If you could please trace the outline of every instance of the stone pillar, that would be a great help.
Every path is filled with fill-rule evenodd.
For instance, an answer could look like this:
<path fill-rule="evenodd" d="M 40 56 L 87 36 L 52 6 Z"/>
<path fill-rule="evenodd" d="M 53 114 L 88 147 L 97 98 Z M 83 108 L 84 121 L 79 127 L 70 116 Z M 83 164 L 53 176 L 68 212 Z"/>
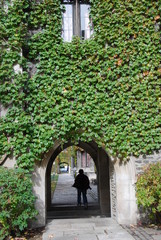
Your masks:
<path fill-rule="evenodd" d="M 107 155 L 103 149 L 98 149 L 98 176 L 99 192 L 99 196 L 101 212 L 102 215 L 110 216 L 111 215 L 110 206 L 110 192 L 109 175 L 109 160 Z"/>
<path fill-rule="evenodd" d="M 38 227 L 45 226 L 46 224 L 46 197 L 45 176 L 45 166 L 40 166 L 36 165 L 32 177 L 33 185 L 33 189 L 34 195 L 35 195 L 37 199 L 36 200 L 35 206 L 39 213 L 38 217 L 37 215 L 37 220 L 32 222 L 32 227 Z"/>
<path fill-rule="evenodd" d="M 119 161 L 116 162 L 114 166 L 116 175 L 116 204 L 117 214 L 116 218 L 119 224 L 136 224 L 137 220 L 137 209 L 135 193 L 136 172 L 135 166 L 135 162 L 131 159 L 126 163 L 122 163 Z"/>

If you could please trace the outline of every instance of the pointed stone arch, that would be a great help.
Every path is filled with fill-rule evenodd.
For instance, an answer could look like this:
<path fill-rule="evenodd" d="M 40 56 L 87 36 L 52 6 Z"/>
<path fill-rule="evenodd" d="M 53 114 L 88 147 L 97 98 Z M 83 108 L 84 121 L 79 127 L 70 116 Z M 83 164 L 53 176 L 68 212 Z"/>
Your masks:
<path fill-rule="evenodd" d="M 70 146 L 75 145 L 70 141 L 62 146 L 61 141 L 56 141 L 52 149 L 46 154 L 45 154 L 44 158 L 41 163 L 39 163 L 35 166 L 35 170 L 33 174 L 33 182 L 34 184 L 33 189 L 34 193 L 37 197 L 36 206 L 39 212 L 39 215 L 35 224 L 37 226 L 44 226 L 46 223 L 47 213 L 47 209 L 50 208 L 51 202 L 51 182 L 50 178 L 52 165 L 58 155 L 65 149 Z M 99 147 L 94 141 L 88 143 L 81 141 L 76 145 L 82 148 L 91 155 L 95 164 L 97 169 L 98 187 L 99 202 L 100 206 L 101 214 L 107 216 L 111 216 L 111 211 L 110 180 L 110 159 L 108 155 L 104 149 Z"/>
<path fill-rule="evenodd" d="M 78 146 L 82 148 L 90 154 L 94 161 L 97 169 L 99 194 L 99 201 L 101 213 L 103 215 L 110 216 L 115 219 L 121 224 L 126 224 L 127 222 L 130 224 L 137 224 L 138 213 L 136 201 L 135 191 L 136 173 L 136 166 L 135 161 L 137 160 L 133 157 L 126 163 L 121 162 L 119 159 L 114 159 L 110 157 L 104 149 L 98 146 L 96 142 L 92 141 L 93 142 L 79 142 Z M 51 198 L 50 191 L 50 182 L 49 178 L 51 173 L 51 167 L 53 162 L 58 154 L 66 148 L 72 145 L 77 145 L 70 142 L 70 141 L 62 146 L 62 142 L 57 140 L 54 144 L 52 149 L 45 154 L 43 160 L 35 165 L 35 170 L 32 177 L 33 183 L 33 189 L 34 193 L 37 198 L 36 203 L 36 208 L 39 212 L 37 219 L 33 224 L 33 227 L 40 226 L 45 226 L 47 217 L 47 210 L 50 205 Z"/>

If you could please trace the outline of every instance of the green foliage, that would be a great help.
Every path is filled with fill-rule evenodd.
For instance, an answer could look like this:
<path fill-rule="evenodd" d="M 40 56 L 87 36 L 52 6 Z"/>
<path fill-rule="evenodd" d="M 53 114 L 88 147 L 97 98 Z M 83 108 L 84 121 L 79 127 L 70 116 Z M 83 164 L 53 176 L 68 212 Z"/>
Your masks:
<path fill-rule="evenodd" d="M 26 229 L 28 225 L 28 221 L 32 219 L 37 215 L 37 211 L 34 208 L 35 197 L 33 195 L 32 191 L 32 187 L 31 176 L 27 174 L 21 169 L 14 169 L 10 170 L 2 167 L 0 167 L 0 239 L 4 239 L 6 237 L 10 235 L 17 236 L 21 232 Z"/>
<path fill-rule="evenodd" d="M 60 0 L 31 1 L 27 0 L 8 1 L 8 11 L 2 3 L 2 10 L 0 14 L 0 42 L 2 51 L 0 57 L 0 100 L 4 107 L 10 107 L 7 115 L 0 119 L 0 155 L 7 154 L 13 154 L 17 159 L 17 164 L 26 169 L 33 170 L 34 160 L 41 160 L 43 156 L 52 146 L 54 141 L 60 138 L 62 142 L 72 141 L 75 145 L 79 140 L 87 142 L 93 140 L 103 147 L 113 156 L 117 156 L 121 159 L 125 160 L 131 155 L 149 154 L 156 150 L 160 149 L 161 143 L 160 133 L 161 128 L 161 51 L 160 34 L 161 30 L 160 1 L 138 0 L 118 1 L 106 0 L 91 0 L 91 17 L 94 27 L 93 37 L 89 40 L 81 41 L 78 37 L 74 37 L 72 43 L 64 43 L 61 37 L 62 13 Z M 23 68 L 23 73 L 13 71 L 16 64 Z"/>
<path fill-rule="evenodd" d="M 141 206 L 144 208 L 145 212 L 149 212 L 151 218 L 159 223 L 161 223 L 161 162 L 157 162 L 159 163 L 148 165 L 143 174 L 141 174 L 138 178 L 136 185 L 137 201 L 139 206 Z"/>

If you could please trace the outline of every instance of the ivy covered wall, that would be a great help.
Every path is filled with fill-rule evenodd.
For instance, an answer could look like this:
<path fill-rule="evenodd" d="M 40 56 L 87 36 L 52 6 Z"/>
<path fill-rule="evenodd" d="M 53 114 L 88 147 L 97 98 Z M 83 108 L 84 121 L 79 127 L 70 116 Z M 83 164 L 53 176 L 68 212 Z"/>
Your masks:
<path fill-rule="evenodd" d="M 161 148 L 161 1 L 137 0 L 91 0 L 91 17 L 94 27 L 94 33 L 90 40 L 81 41 L 78 37 L 74 37 L 72 43 L 64 43 L 61 37 L 62 19 L 62 9 L 60 0 L 11 0 L 5 1 L 1 0 L 0 23 L 0 41 L 1 45 L 0 58 L 0 101 L 2 106 L 9 109 L 6 115 L 0 118 L 0 155 L 15 156 L 20 167 L 32 170 L 35 160 L 41 160 L 44 154 L 52 147 L 55 140 L 60 139 L 65 142 L 71 139 L 75 145 L 79 140 L 87 142 L 93 140 L 105 148 L 113 156 L 117 156 L 125 161 L 130 155 L 138 156 L 142 154 L 148 154 Z"/>

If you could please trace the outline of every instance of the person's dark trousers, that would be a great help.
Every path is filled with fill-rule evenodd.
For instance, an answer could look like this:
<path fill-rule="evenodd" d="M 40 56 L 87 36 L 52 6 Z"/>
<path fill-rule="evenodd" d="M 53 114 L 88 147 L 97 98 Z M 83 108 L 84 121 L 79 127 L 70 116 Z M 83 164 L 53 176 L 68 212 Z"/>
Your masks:
<path fill-rule="evenodd" d="M 83 196 L 83 204 L 86 205 L 87 205 L 88 201 L 87 203 L 87 198 L 86 193 L 87 195 L 87 190 L 83 189 L 78 189 L 78 202 L 77 200 L 78 205 L 81 205 L 81 192 Z"/>

